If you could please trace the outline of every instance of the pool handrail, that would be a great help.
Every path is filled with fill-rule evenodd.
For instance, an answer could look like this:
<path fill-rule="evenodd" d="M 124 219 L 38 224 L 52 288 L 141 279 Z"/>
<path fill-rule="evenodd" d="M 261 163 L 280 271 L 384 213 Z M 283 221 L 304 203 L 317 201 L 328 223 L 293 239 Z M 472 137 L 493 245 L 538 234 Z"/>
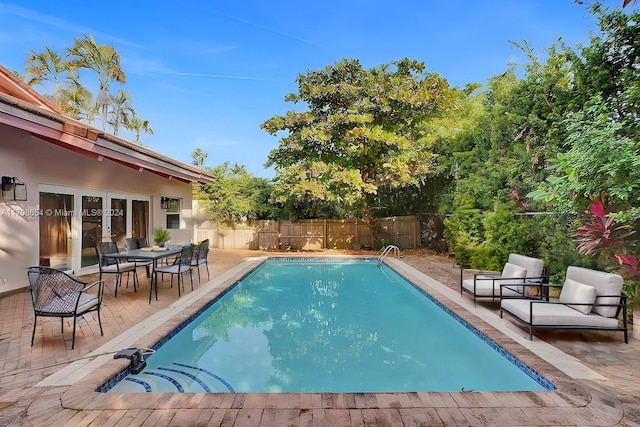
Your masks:
<path fill-rule="evenodd" d="M 393 251 L 394 254 L 396 258 L 400 258 L 400 251 L 398 247 L 394 245 L 389 245 L 384 248 L 384 249 L 381 254 L 378 258 L 378 266 L 380 266 L 388 254 Z"/>

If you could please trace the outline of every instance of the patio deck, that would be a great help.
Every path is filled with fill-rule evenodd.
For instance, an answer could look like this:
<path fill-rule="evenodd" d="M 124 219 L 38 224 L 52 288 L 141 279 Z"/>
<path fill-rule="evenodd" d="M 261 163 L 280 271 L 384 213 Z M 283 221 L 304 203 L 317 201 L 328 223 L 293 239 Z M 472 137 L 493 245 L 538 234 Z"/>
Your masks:
<path fill-rule="evenodd" d="M 109 280 L 102 315 L 105 336 L 100 336 L 97 321 L 80 322 L 76 338 L 76 348 L 71 350 L 71 326 L 66 324 L 63 336 L 58 319 L 39 319 L 34 345 L 30 346 L 33 317 L 29 292 L 24 292 L 0 298 L 0 426 L 60 425 L 143 425 L 147 426 L 232 425 L 392 425 L 611 425 L 640 426 L 640 340 L 631 332 L 629 344 L 625 345 L 620 333 L 586 332 L 541 332 L 530 342 L 527 332 L 507 319 L 500 319 L 496 304 L 480 303 L 475 308 L 469 298 L 461 297 L 458 291 L 459 272 L 448 259 L 403 252 L 402 263 L 389 258 L 391 265 L 557 385 L 558 391 L 481 393 L 471 392 L 450 393 L 260 394 L 166 394 L 108 395 L 93 392 L 94 388 L 124 365 L 126 361 L 113 359 L 114 352 L 131 345 L 142 347 L 150 345 L 259 261 L 254 258 L 273 254 L 254 251 L 212 250 L 209 255 L 209 267 L 213 281 L 196 286 L 192 293 L 189 285 L 181 298 L 167 284 L 159 286 L 159 300 L 148 304 L 148 280 L 141 275 L 141 291 L 121 287 L 116 299 Z"/>

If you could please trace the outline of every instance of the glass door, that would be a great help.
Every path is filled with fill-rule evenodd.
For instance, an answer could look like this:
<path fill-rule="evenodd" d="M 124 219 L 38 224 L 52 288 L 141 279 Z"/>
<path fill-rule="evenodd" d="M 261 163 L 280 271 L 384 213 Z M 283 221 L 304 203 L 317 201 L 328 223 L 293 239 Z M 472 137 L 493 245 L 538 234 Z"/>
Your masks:
<path fill-rule="evenodd" d="M 39 265 L 49 265 L 49 266 L 66 271 L 73 271 L 72 258 L 72 228 L 74 217 L 74 195 L 54 192 L 39 192 L 39 206 L 42 213 L 39 217 Z"/>
<path fill-rule="evenodd" d="M 112 240 L 122 250 L 125 246 L 126 237 L 148 238 L 150 231 L 150 196 L 136 195 L 48 185 L 39 185 L 39 208 L 42 214 L 39 218 L 39 248 L 40 264 L 48 264 L 56 268 L 81 274 L 92 271 L 97 265 L 98 261 L 95 248 L 99 242 Z"/>
<path fill-rule="evenodd" d="M 94 195 L 82 195 L 81 226 L 81 267 L 93 266 L 97 264 L 97 255 L 95 249 L 98 243 L 102 241 L 103 231 L 103 197 Z"/>
<path fill-rule="evenodd" d="M 147 243 L 149 243 L 149 204 L 149 200 L 132 200 L 132 227 L 131 238 L 147 239 Z"/>
<path fill-rule="evenodd" d="M 105 213 L 107 221 L 108 232 L 110 233 L 111 241 L 116 243 L 119 249 L 122 250 L 125 248 L 125 238 L 128 237 L 127 216 L 127 199 L 123 198 L 118 198 L 111 196 L 109 205 L 111 206 Z"/>

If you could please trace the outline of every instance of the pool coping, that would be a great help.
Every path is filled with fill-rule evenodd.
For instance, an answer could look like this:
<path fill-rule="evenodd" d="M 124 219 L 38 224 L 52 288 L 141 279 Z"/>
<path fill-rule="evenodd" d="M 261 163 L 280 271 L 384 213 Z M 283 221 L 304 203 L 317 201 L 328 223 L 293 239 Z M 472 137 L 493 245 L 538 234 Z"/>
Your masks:
<path fill-rule="evenodd" d="M 599 380 L 603 378 L 573 358 L 541 340 L 528 341 L 527 334 L 509 322 L 481 307 L 477 307 L 447 287 L 399 260 L 389 258 L 385 261 L 400 274 L 438 300 L 459 316 L 549 380 L 558 388 L 554 391 L 514 392 L 466 392 L 449 393 L 427 392 L 387 393 L 178 393 L 141 393 L 127 394 L 95 392 L 97 388 L 128 365 L 128 360 L 113 359 L 113 354 L 124 347 L 149 348 L 210 301 L 251 271 L 267 258 L 292 258 L 288 257 L 264 256 L 250 259 L 204 284 L 144 321 L 135 328 L 117 337 L 88 355 L 85 359 L 76 362 L 38 383 L 36 387 L 65 387 L 60 397 L 61 407 L 78 411 L 185 409 L 211 410 L 216 409 L 282 409 L 301 410 L 354 408 L 371 409 L 468 408 L 471 412 L 480 411 L 478 417 L 487 417 L 490 410 L 497 418 L 503 412 L 513 415 L 514 407 L 528 411 L 527 421 L 535 411 L 542 417 L 568 417 L 578 424 L 589 424 L 588 419 L 595 417 L 622 420 L 622 407 L 599 397 L 599 393 L 580 380 Z"/>

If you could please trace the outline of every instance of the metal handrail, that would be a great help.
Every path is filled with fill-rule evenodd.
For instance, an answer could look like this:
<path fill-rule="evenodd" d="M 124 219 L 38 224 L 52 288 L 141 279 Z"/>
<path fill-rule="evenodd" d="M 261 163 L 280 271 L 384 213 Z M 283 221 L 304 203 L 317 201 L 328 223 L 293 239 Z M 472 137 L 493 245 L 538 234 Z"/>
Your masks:
<path fill-rule="evenodd" d="M 400 251 L 398 247 L 394 245 L 387 245 L 381 254 L 378 258 L 378 266 L 380 266 L 383 261 L 390 252 L 393 251 L 396 258 L 399 258 L 400 254 Z"/>

